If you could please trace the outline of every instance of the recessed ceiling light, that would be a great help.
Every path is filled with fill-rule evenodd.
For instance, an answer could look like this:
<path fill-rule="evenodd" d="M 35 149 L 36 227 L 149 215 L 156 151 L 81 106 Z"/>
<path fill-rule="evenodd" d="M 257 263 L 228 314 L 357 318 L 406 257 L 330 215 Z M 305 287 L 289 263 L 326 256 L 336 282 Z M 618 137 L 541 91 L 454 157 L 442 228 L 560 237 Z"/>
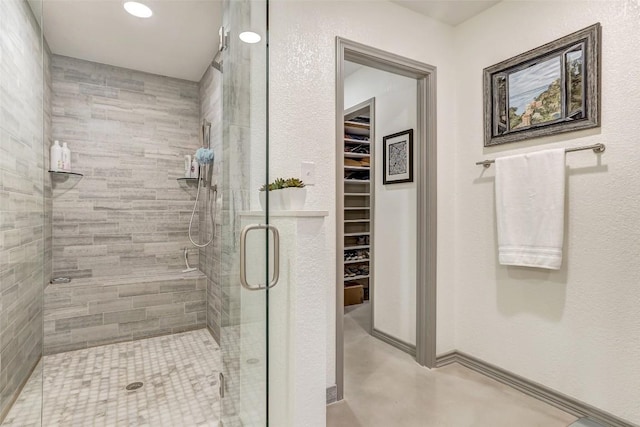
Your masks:
<path fill-rule="evenodd" d="M 246 43 L 252 44 L 260 42 L 261 38 L 261 36 L 255 32 L 247 31 L 248 32 L 243 32 L 239 34 L 239 36 L 240 40 Z"/>
<path fill-rule="evenodd" d="M 141 18 L 150 18 L 153 14 L 152 10 L 147 6 L 141 3 L 133 1 L 128 1 L 124 3 L 124 9 L 129 13 L 134 16 Z"/>

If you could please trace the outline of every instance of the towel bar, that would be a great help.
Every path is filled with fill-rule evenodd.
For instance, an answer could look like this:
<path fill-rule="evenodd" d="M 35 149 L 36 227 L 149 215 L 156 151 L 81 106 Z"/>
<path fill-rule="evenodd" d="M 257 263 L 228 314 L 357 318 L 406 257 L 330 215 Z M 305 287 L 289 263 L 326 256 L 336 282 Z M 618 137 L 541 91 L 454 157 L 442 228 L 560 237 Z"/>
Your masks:
<path fill-rule="evenodd" d="M 587 150 L 592 150 L 596 153 L 603 153 L 606 149 L 605 145 L 601 143 L 590 145 L 577 147 L 573 148 L 569 148 L 565 149 L 565 152 L 571 152 Z M 490 167 L 492 163 L 495 163 L 495 160 L 483 160 L 485 161 L 476 162 L 475 165 L 481 165 L 486 168 Z"/>

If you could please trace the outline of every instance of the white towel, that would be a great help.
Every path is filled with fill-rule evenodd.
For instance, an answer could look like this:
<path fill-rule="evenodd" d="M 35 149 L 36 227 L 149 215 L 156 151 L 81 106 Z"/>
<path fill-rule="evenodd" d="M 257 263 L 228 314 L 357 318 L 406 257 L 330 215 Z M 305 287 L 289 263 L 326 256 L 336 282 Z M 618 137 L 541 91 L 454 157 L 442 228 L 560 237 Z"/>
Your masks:
<path fill-rule="evenodd" d="M 503 157 L 496 160 L 496 176 L 495 180 L 497 227 L 500 264 L 543 268 L 556 270 L 561 268 L 564 225 L 565 165 L 565 149 L 553 149 L 528 154 Z"/>

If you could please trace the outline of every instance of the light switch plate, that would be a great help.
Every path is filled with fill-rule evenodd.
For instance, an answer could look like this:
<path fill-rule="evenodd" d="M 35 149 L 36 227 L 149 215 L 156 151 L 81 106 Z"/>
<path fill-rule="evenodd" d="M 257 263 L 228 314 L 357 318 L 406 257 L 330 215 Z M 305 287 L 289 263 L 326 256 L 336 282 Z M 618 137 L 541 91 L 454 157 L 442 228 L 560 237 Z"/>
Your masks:
<path fill-rule="evenodd" d="M 301 162 L 301 180 L 307 185 L 315 185 L 315 162 Z"/>

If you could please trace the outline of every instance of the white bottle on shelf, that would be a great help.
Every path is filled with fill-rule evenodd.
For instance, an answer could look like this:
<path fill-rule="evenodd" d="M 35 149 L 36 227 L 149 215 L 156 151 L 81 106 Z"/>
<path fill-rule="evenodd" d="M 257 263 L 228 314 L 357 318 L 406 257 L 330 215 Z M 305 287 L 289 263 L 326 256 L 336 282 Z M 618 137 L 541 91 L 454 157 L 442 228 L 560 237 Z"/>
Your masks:
<path fill-rule="evenodd" d="M 194 154 L 192 161 L 191 168 L 190 178 L 199 178 L 199 165 L 196 159 Z"/>
<path fill-rule="evenodd" d="M 70 171 L 71 169 L 71 153 L 69 148 L 68 147 L 66 142 L 63 143 L 62 152 L 62 169 L 66 171 Z"/>
<path fill-rule="evenodd" d="M 185 173 L 184 177 L 187 178 L 191 178 L 191 168 L 192 164 L 191 157 L 190 155 L 185 155 L 184 158 L 184 173 Z"/>
<path fill-rule="evenodd" d="M 57 171 L 62 170 L 62 149 L 59 144 L 59 140 L 55 140 L 53 145 L 51 146 L 50 153 L 50 171 Z"/>

